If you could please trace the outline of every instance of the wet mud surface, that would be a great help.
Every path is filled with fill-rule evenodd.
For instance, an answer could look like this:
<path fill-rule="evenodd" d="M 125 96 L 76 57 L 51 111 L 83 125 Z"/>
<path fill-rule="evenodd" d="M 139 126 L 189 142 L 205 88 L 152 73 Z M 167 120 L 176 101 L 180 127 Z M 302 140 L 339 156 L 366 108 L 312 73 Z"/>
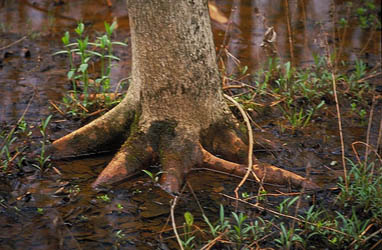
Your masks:
<path fill-rule="evenodd" d="M 95 190 L 89 186 L 111 158 L 108 154 L 70 161 L 53 162 L 51 168 L 41 173 L 34 168 L 26 166 L 22 169 L 12 169 L 0 175 L 0 249 L 178 249 L 169 221 L 171 197 L 151 182 L 147 176 L 137 175 L 109 189 Z M 62 49 L 61 37 L 66 30 L 72 31 L 81 19 L 90 29 L 88 34 L 93 37 L 103 31 L 103 23 L 117 17 L 119 26 L 114 40 L 129 42 L 128 16 L 122 0 L 113 1 L 113 5 L 110 9 L 103 0 L 66 1 L 61 5 L 55 5 L 53 1 L 0 1 L 0 128 L 9 131 L 26 110 L 25 119 L 32 127 L 32 138 L 36 143 L 26 147 L 36 148 L 40 137 L 37 127 L 42 119 L 54 113 L 48 132 L 50 141 L 56 139 L 79 127 L 80 121 L 67 120 L 53 109 L 48 100 L 60 101 L 67 90 L 71 87 L 66 78 L 67 64 L 64 58 L 52 54 Z M 268 58 L 261 46 L 267 28 L 274 26 L 278 36 L 277 45 L 279 56 L 285 61 L 293 59 L 295 65 L 306 65 L 312 63 L 312 53 L 322 53 L 318 35 L 322 27 L 329 32 L 332 28 L 331 18 L 333 14 L 327 1 L 297 1 L 290 1 L 292 27 L 294 31 L 294 54 L 290 53 L 284 6 L 277 1 L 231 1 L 225 0 L 215 2 L 221 14 L 232 20 L 229 37 L 224 37 L 229 24 L 213 21 L 213 30 L 217 48 L 224 44 L 230 52 L 253 72 Z M 255 153 L 260 159 L 305 176 L 308 163 L 312 166 L 309 175 L 324 188 L 332 188 L 341 172 L 341 153 L 337 125 L 333 113 L 329 112 L 328 116 L 319 118 L 310 129 L 291 133 L 281 133 L 270 115 L 258 119 L 260 128 L 254 131 L 259 140 L 275 141 L 276 146 L 271 148 L 264 143 L 256 146 Z M 206 213 L 214 221 L 217 217 L 219 204 L 232 205 L 232 201 L 222 196 L 221 192 L 231 194 L 240 180 L 213 172 L 204 171 L 200 179 L 200 171 L 194 171 L 187 179 Z M 354 60 L 371 34 L 354 27 L 349 30 L 342 54 L 343 60 Z M 185 188 L 176 210 L 177 224 L 182 225 L 184 211 L 191 211 L 195 218 L 201 218 L 201 212 L 189 188 Z M 116 55 L 122 59 L 112 70 L 112 88 L 121 79 L 130 75 L 130 49 L 115 49 Z M 361 56 L 372 67 L 379 63 L 381 49 L 380 44 L 381 30 L 371 38 L 371 44 Z M 352 123 L 351 119 L 344 124 L 345 140 L 349 146 L 354 141 L 365 140 L 367 126 Z M 331 200 L 325 200 L 331 190 L 316 194 L 315 201 L 330 204 Z M 234 72 L 237 67 L 233 60 L 226 60 L 226 72 Z M 247 207 L 241 209 L 255 218 L 260 212 Z M 342 1 L 337 1 L 337 15 L 344 13 L 345 7 Z M 249 183 L 243 188 L 249 193 L 258 188 L 255 183 Z M 288 192 L 288 189 L 268 186 L 269 190 Z M 350 146 L 346 148 L 346 155 L 352 154 Z M 152 170 L 157 171 L 155 165 Z"/>

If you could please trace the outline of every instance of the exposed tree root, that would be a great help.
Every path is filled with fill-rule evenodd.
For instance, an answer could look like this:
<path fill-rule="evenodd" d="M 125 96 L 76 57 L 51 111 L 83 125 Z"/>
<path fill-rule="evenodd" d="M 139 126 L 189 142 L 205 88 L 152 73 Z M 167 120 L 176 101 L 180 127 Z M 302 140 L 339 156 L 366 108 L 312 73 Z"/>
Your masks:
<path fill-rule="evenodd" d="M 126 140 L 130 129 L 129 127 L 134 118 L 136 105 L 125 98 L 121 103 L 104 115 L 81 128 L 53 142 L 48 151 L 52 158 L 68 158 L 75 157 L 113 150 L 120 145 Z"/>
<path fill-rule="evenodd" d="M 286 170 L 284 170 L 266 163 L 262 163 L 256 160 L 252 168 L 258 178 L 262 180 L 266 183 L 282 185 L 291 185 L 298 188 L 303 187 L 307 189 L 315 189 L 319 188 L 319 186 L 305 178 Z M 240 176 L 244 176 L 247 170 L 247 166 L 245 165 L 234 163 L 220 158 L 213 155 L 204 149 L 202 147 L 203 157 L 203 164 L 204 164 L 213 169 Z"/>
<path fill-rule="evenodd" d="M 111 161 L 100 174 L 96 180 L 91 186 L 96 187 L 100 185 L 111 184 L 115 183 L 127 178 L 132 175 L 134 175 L 137 171 L 150 164 L 150 162 L 153 157 L 153 152 L 151 147 L 146 143 L 145 136 L 140 136 L 136 135 L 130 137 L 121 148 Z"/>
<path fill-rule="evenodd" d="M 113 184 L 131 176 L 153 162 L 157 161 L 161 162 L 163 174 L 160 182 L 164 190 L 173 193 L 177 193 L 180 189 L 186 175 L 192 168 L 201 166 L 241 176 L 245 175 L 247 171 L 247 166 L 244 162 L 245 157 L 236 155 L 247 147 L 235 133 L 234 129 L 225 129 L 223 134 L 215 135 L 216 140 L 210 144 L 216 152 L 226 158 L 242 159 L 240 164 L 214 156 L 196 141 L 186 139 L 184 135 L 172 137 L 160 130 L 154 131 L 156 134 L 147 135 L 142 132 L 134 132 L 126 141 L 118 152 L 92 185 L 94 187 L 107 184 Z M 303 187 L 307 189 L 318 189 L 317 185 L 309 180 L 291 172 L 276 167 L 271 165 L 254 160 L 253 171 L 255 175 L 265 183 L 284 185 L 290 185 L 294 187 Z M 99 128 L 105 130 L 110 128 L 101 121 L 101 125 L 97 125 L 91 124 L 56 141 L 52 145 L 54 149 L 65 152 L 65 156 L 71 152 L 76 156 L 78 151 L 83 153 L 88 149 L 94 150 L 86 140 L 90 137 L 92 141 L 97 141 L 97 135 L 92 130 Z M 72 147 L 79 138 L 86 141 L 76 146 L 75 149 L 67 148 L 68 146 Z M 113 140 L 109 138 L 102 143 Z M 220 137 L 227 139 L 227 141 L 219 139 Z M 254 174 L 250 177 L 254 179 Z"/>

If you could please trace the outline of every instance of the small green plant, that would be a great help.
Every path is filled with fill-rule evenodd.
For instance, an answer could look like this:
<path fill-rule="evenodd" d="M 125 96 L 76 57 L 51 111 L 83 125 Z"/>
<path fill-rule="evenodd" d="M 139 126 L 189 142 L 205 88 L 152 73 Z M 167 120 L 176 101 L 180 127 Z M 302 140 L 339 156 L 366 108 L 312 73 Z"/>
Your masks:
<path fill-rule="evenodd" d="M 203 214 L 203 217 L 205 221 L 209 227 L 210 228 L 210 232 L 214 238 L 218 236 L 219 233 L 223 233 L 224 232 L 228 229 L 230 228 L 230 226 L 229 222 L 226 218 L 224 212 L 224 208 L 221 204 L 220 206 L 219 213 L 219 220 L 216 224 L 215 226 L 211 223 L 207 217 Z"/>
<path fill-rule="evenodd" d="M 37 214 L 38 213 L 42 215 L 44 213 L 44 209 L 42 208 L 37 208 L 36 212 L 37 210 Z"/>
<path fill-rule="evenodd" d="M 160 175 L 164 172 L 162 171 L 158 171 L 157 173 L 153 173 L 148 170 L 142 170 L 142 172 L 143 172 L 150 177 L 151 181 L 154 183 L 158 183 Z"/>
<path fill-rule="evenodd" d="M 112 65 L 112 60 L 119 60 L 119 58 L 113 55 L 113 45 L 127 46 L 125 43 L 112 41 L 112 36 L 118 24 L 114 21 L 111 25 L 105 22 L 105 26 L 106 34 L 96 38 L 95 42 L 90 42 L 88 36 L 85 36 L 85 26 L 83 23 L 79 23 L 75 30 L 75 32 L 78 38 L 74 42 L 70 42 L 70 33 L 66 31 L 62 39 L 65 49 L 54 53 L 54 55 L 62 54 L 67 55 L 69 63 L 69 69 L 67 75 L 68 78 L 72 84 L 73 89 L 72 94 L 64 98 L 63 102 L 72 115 L 77 115 L 82 113 L 94 103 L 88 99 L 91 92 L 100 93 L 104 94 L 105 105 L 107 106 L 115 104 L 107 94 L 110 90 L 110 77 Z M 92 75 L 89 72 L 89 65 L 92 60 L 96 60 L 100 59 L 100 73 Z M 75 63 L 75 56 L 79 57 L 80 61 L 79 63 Z M 79 83 L 82 87 L 82 92 L 79 91 Z M 77 110 L 79 106 L 81 109 Z"/>
<path fill-rule="evenodd" d="M 248 238 L 248 235 L 253 228 L 254 227 L 247 224 L 245 225 L 244 223 L 247 218 L 242 212 L 238 214 L 232 211 L 232 215 L 235 223 L 230 231 L 231 239 L 232 239 L 237 243 L 236 245 L 239 250 L 242 246 L 243 242 Z"/>
<path fill-rule="evenodd" d="M 299 196 L 297 196 L 293 198 L 287 198 L 282 201 L 277 207 L 278 211 L 281 213 L 288 214 L 289 210 L 294 203 L 299 199 Z"/>
<path fill-rule="evenodd" d="M 244 192 L 241 194 L 244 199 L 246 199 L 250 197 L 250 195 L 246 192 Z"/>
<path fill-rule="evenodd" d="M 184 249 L 188 250 L 190 249 L 194 249 L 194 245 L 193 241 L 195 238 L 196 237 L 192 235 L 192 227 L 194 222 L 194 218 L 192 214 L 191 213 L 187 211 L 184 215 L 185 222 L 184 225 L 184 239 L 182 240 L 182 244 L 184 248 Z"/>
<path fill-rule="evenodd" d="M 117 208 L 121 210 L 125 208 L 124 207 L 121 203 L 118 203 L 117 206 Z"/>
<path fill-rule="evenodd" d="M 40 126 L 39 124 L 39 129 L 42 136 L 42 138 L 40 142 L 40 152 L 38 156 L 36 158 L 37 164 L 31 164 L 38 169 L 41 170 L 45 167 L 48 167 L 50 163 L 50 156 L 46 154 L 47 137 L 46 130 L 49 123 L 52 117 L 52 115 L 49 115 L 46 119 L 42 120 Z"/>
<path fill-rule="evenodd" d="M 110 203 L 111 201 L 110 197 L 106 194 L 102 195 L 97 196 L 97 198 L 107 203 Z"/>
<path fill-rule="evenodd" d="M 13 128 L 8 131 L 7 129 L 2 129 L 0 132 L 0 171 L 7 171 L 10 166 L 16 166 L 21 169 L 26 158 L 24 153 L 28 147 L 24 143 L 20 143 L 20 141 L 26 141 L 32 134 L 29 126 L 22 116 L 19 121 Z"/>
<path fill-rule="evenodd" d="M 220 204 L 219 216 L 219 220 L 215 223 L 211 223 L 209 219 L 204 215 L 203 216 L 204 220 L 209 228 L 208 232 L 213 238 L 220 237 L 225 241 L 231 242 L 235 244 L 235 249 L 246 249 L 246 245 L 248 245 L 259 239 L 265 235 L 269 232 L 272 224 L 270 223 L 266 223 L 263 219 L 259 217 L 255 220 L 251 221 L 247 220 L 247 216 L 242 213 L 231 212 L 232 217 L 230 218 L 225 216 L 224 207 Z"/>
<path fill-rule="evenodd" d="M 116 231 L 115 235 L 118 239 L 122 239 L 126 236 L 125 235 L 122 230 L 117 230 L 119 231 Z"/>
<path fill-rule="evenodd" d="M 360 219 L 357 215 L 354 208 L 352 208 L 352 213 L 350 218 L 344 215 L 338 211 L 336 211 L 337 216 L 336 219 L 342 226 L 340 227 L 341 231 L 352 237 L 346 237 L 338 235 L 336 236 L 340 239 L 339 241 L 341 244 L 348 243 L 348 244 L 353 242 L 354 241 L 358 243 L 359 244 L 367 237 L 363 234 L 370 223 L 368 219 L 364 220 Z"/>
<path fill-rule="evenodd" d="M 365 214 L 371 213 L 373 218 L 380 225 L 382 225 L 382 177 L 381 168 L 376 168 L 374 162 L 369 163 L 367 166 L 356 164 L 348 159 L 348 162 L 350 166 L 350 170 L 347 177 L 349 185 L 347 189 L 344 181 L 341 177 L 338 185 L 339 185 L 341 191 L 337 198 L 337 202 L 346 208 L 352 207 Z"/>
<path fill-rule="evenodd" d="M 2 147 L 0 151 L 1 166 L 1 170 L 5 171 L 7 170 L 12 159 L 12 155 L 10 151 L 10 149 L 13 143 L 16 141 L 17 137 L 15 136 L 13 131 L 10 131 L 9 134 L 2 134 L 0 137 L 1 140 L 2 138 Z"/>
<path fill-rule="evenodd" d="M 84 215 L 80 215 L 79 218 L 80 221 L 85 222 L 89 221 L 89 218 L 88 217 Z"/>
<path fill-rule="evenodd" d="M 359 23 L 360 23 L 360 27 L 364 29 L 368 29 L 372 27 L 375 27 L 375 29 L 380 29 L 381 27 L 381 22 L 379 17 L 378 19 L 378 16 L 377 11 L 378 13 L 377 7 L 374 2 L 373 0 L 364 0 L 359 2 L 362 4 L 359 7 L 355 9 L 355 14 L 357 15 Z"/>
<path fill-rule="evenodd" d="M 287 229 L 287 228 L 283 222 L 280 225 L 280 234 L 279 238 L 276 238 L 275 241 L 279 247 L 280 247 L 283 249 L 291 249 L 294 245 L 299 243 L 299 244 L 303 245 L 304 241 L 298 233 L 298 232 L 302 231 L 300 229 L 296 229 L 292 228 Z"/>
<path fill-rule="evenodd" d="M 294 100 L 289 99 L 286 104 L 286 106 L 284 109 L 283 105 L 280 106 L 285 115 L 292 127 L 293 128 L 303 128 L 307 126 L 311 120 L 312 117 L 316 111 L 317 111 L 325 105 L 325 101 L 322 101 L 317 105 L 313 107 L 307 109 L 302 107 L 298 108 L 297 109 L 295 104 L 293 104 Z"/>
<path fill-rule="evenodd" d="M 81 189 L 80 188 L 78 184 L 75 185 L 70 187 L 68 191 L 68 192 L 72 194 L 75 193 L 79 193 Z"/>

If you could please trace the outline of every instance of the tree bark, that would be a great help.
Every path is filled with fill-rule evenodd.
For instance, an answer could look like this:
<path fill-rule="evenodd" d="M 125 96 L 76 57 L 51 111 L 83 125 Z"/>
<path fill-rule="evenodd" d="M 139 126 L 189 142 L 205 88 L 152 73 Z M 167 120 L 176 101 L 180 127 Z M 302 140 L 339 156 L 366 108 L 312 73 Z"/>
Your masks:
<path fill-rule="evenodd" d="M 119 105 L 109 112 L 86 126 L 54 142 L 50 150 L 54 155 L 61 156 L 73 155 L 99 151 L 115 142 L 125 141 L 116 155 L 95 181 L 94 186 L 117 182 L 153 162 L 160 162 L 164 173 L 161 178 L 161 187 L 170 192 L 178 192 L 185 177 L 192 167 L 205 165 L 230 172 L 241 167 L 243 171 L 235 170 L 238 174 L 246 172 L 245 167 L 231 162 L 245 163 L 247 148 L 244 135 L 240 132 L 239 125 L 224 100 L 211 30 L 207 4 L 207 0 L 127 0 L 131 32 L 132 54 L 132 81 L 125 98 Z M 294 179 L 298 176 L 298 180 L 287 183 L 314 188 L 318 186 L 306 179 L 289 172 L 271 167 L 256 168 L 256 175 L 267 176 L 267 180 L 272 180 L 272 173 L 276 173 L 278 179 L 277 183 L 285 183 L 279 178 Z M 223 155 L 224 160 L 216 157 L 211 154 Z"/>

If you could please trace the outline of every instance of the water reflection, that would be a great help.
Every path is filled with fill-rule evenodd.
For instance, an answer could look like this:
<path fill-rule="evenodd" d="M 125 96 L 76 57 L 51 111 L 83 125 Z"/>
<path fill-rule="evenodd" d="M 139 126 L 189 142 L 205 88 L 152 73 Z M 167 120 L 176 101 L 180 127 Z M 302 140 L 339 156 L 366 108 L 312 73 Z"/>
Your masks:
<path fill-rule="evenodd" d="M 46 104 L 48 99 L 60 100 L 64 91 L 68 86 L 65 76 L 65 62 L 63 58 L 52 58 L 51 55 L 62 47 L 60 38 L 66 30 L 73 30 L 80 20 L 84 21 L 93 36 L 103 31 L 103 21 L 111 22 L 114 18 L 118 18 L 119 28 L 116 36 L 117 40 L 127 40 L 129 28 L 125 1 L 119 0 L 113 1 L 113 5 L 110 9 L 103 0 L 66 1 L 61 5 L 55 5 L 53 1 L 43 0 L 2 1 L 0 11 L 0 48 L 12 43 L 26 35 L 31 35 L 26 39 L 6 49 L 0 50 L 0 91 L 3 95 L 0 101 L 0 121 L 17 120 L 25 107 L 22 101 L 28 99 L 36 88 L 39 92 L 40 100 L 43 105 L 32 105 L 32 111 L 37 114 Z M 340 52 L 342 60 L 354 60 L 360 56 L 367 60 L 373 65 L 380 57 L 381 49 L 380 45 L 381 31 L 363 30 L 359 27 L 351 24 L 345 31 L 335 26 L 334 19 L 338 20 L 342 17 L 346 18 L 349 10 L 344 0 L 220 0 L 214 2 L 217 7 L 233 24 L 224 26 L 213 20 L 213 30 L 217 48 L 223 44 L 232 56 L 224 62 L 228 73 L 234 72 L 237 68 L 237 64 L 233 58 L 237 58 L 243 65 L 247 65 L 252 72 L 263 65 L 267 59 L 267 54 L 261 46 L 265 33 L 269 27 L 274 27 L 277 37 L 275 44 L 278 56 L 285 62 L 291 60 L 297 66 L 312 63 L 312 54 L 324 54 L 323 42 L 324 34 L 329 34 L 331 45 L 342 48 Z M 123 60 L 114 68 L 112 77 L 114 82 L 128 75 L 130 70 L 130 58 L 128 50 L 123 49 L 118 51 Z M 28 48 L 33 55 L 29 59 L 22 57 L 21 52 L 22 48 Z M 10 54 L 9 58 L 5 58 L 5 53 Z"/>
<path fill-rule="evenodd" d="M 292 60 L 295 65 L 304 65 L 313 62 L 313 54 L 323 54 L 324 50 L 322 41 L 326 34 L 331 37 L 329 40 L 335 43 L 336 48 L 343 47 L 341 55 L 341 60 L 354 60 L 362 55 L 358 54 L 369 38 L 371 32 L 367 30 L 363 30 L 357 25 L 351 23 L 346 30 L 344 39 L 342 41 L 343 31 L 335 21 L 341 18 L 349 18 L 349 11 L 346 1 L 318 0 L 240 0 L 218 2 L 220 6 L 228 16 L 232 8 L 231 20 L 234 24 L 229 32 L 229 40 L 228 47 L 230 52 L 234 57 L 239 58 L 243 65 L 248 65 L 250 69 L 254 70 L 263 64 L 266 59 L 264 51 L 260 46 L 264 37 L 265 32 L 268 27 L 274 27 L 277 34 L 277 39 L 276 44 L 278 55 L 285 61 Z M 363 51 L 373 55 L 374 65 L 376 60 L 378 60 L 381 50 L 379 46 L 381 37 L 381 31 L 375 32 L 369 47 Z M 228 72 L 232 72 L 236 66 L 232 59 L 231 62 L 227 62 Z M 215 39 L 220 43 L 223 39 Z"/>

